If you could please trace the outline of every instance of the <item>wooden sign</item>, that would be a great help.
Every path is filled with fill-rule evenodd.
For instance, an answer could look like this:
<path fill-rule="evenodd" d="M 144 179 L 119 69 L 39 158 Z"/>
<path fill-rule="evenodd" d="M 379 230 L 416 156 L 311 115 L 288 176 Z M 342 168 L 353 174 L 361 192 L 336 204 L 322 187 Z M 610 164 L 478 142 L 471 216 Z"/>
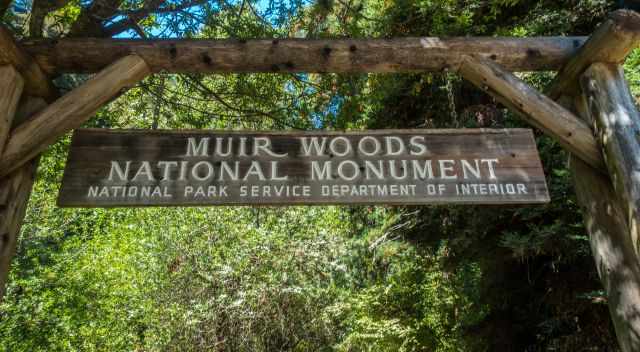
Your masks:
<path fill-rule="evenodd" d="M 250 205 L 338 204 L 415 204 L 460 203 L 489 204 L 544 203 L 550 200 L 531 129 L 391 130 L 352 132 L 264 132 L 115 130 L 83 129 L 75 131 L 58 201 L 59 206 L 70 207 Z"/>

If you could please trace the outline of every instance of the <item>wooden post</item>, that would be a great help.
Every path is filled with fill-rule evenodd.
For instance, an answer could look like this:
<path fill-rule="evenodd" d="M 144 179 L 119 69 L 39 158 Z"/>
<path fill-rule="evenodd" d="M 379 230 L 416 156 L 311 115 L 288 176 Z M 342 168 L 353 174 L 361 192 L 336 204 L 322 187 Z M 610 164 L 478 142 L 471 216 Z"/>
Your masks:
<path fill-rule="evenodd" d="M 600 279 L 607 294 L 609 310 L 619 344 L 623 352 L 640 351 L 640 322 L 637 318 L 640 314 L 640 264 L 629 235 L 630 231 L 624 210 L 609 178 L 583 162 L 574 155 L 570 156 L 570 167 L 574 180 L 578 203 L 581 208 L 589 236 L 593 256 Z M 561 96 L 560 100 L 565 106 L 574 105 L 578 113 L 585 121 L 589 121 L 588 104 L 585 95 L 580 95 L 572 99 L 567 96 Z"/>
<path fill-rule="evenodd" d="M 6 203 L 0 206 L 0 233 L 1 237 L 0 244 L 0 303 L 4 295 L 5 289 L 10 267 L 11 260 L 15 253 L 20 230 L 27 206 L 34 180 L 38 162 L 36 158 L 20 168 L 6 178 L 2 180 L 1 187 L 6 190 L 7 198 Z"/>
<path fill-rule="evenodd" d="M 18 237 L 29 199 L 34 181 L 38 163 L 38 158 L 34 158 L 4 179 L 0 179 L 0 189 L 5 195 L 4 202 L 0 202 L 0 303 L 3 298 L 8 277 L 11 261 L 15 253 L 18 240 Z M 14 119 L 14 127 L 18 124 L 46 106 L 46 102 L 41 98 L 26 97 L 22 102 Z"/>
<path fill-rule="evenodd" d="M 580 75 L 593 63 L 597 62 L 618 64 L 623 62 L 627 56 L 640 42 L 640 14 L 630 10 L 619 10 L 610 14 L 609 18 L 593 32 L 587 41 L 564 67 L 557 74 L 548 92 L 549 97 L 555 100 L 559 99 L 562 95 L 573 96 L 580 93 L 579 84 Z"/>
<path fill-rule="evenodd" d="M 466 57 L 459 68 L 459 72 L 463 77 L 490 94 L 496 99 L 515 112 L 528 122 L 546 132 L 568 150 L 576 155 L 593 167 L 604 170 L 604 164 L 600 149 L 589 126 L 568 110 L 539 92 L 512 74 L 491 61 Z"/>
<path fill-rule="evenodd" d="M 17 232 L 13 231 L 22 221 L 22 217 L 19 213 L 24 213 L 23 207 L 15 206 L 17 205 L 15 201 L 21 199 L 21 195 L 28 197 L 31 187 L 30 183 L 28 189 L 23 189 L 26 183 L 20 182 L 26 175 L 22 170 L 9 178 L 0 180 L 0 302 L 4 294 L 4 289 L 9 271 L 9 264 L 15 251 L 16 237 Z M 0 68 L 0 99 L 0 151 L 6 143 L 9 131 L 13 123 L 14 117 L 23 87 L 23 82 L 22 78 L 14 68 L 10 66 L 4 66 Z"/>
<path fill-rule="evenodd" d="M 133 85 L 150 73 L 149 68 L 143 60 L 134 54 L 123 58 L 105 69 L 79 87 L 57 100 L 35 116 L 12 131 L 4 152 L 0 160 L 0 177 L 6 176 L 36 156 L 60 137 L 74 128 L 78 127 L 87 120 L 105 103 L 116 96 L 124 89 Z"/>
<path fill-rule="evenodd" d="M 636 254 L 640 254 L 640 114 L 637 110 L 620 66 L 612 64 L 595 63 L 582 75 L 581 84 L 582 90 L 586 100 L 586 115 L 594 123 L 597 136 L 604 151 L 605 161 L 614 189 L 620 200 L 621 206 L 625 213 L 632 247 Z"/>
<path fill-rule="evenodd" d="M 583 214 L 586 227 L 589 235 L 592 253 L 600 279 L 607 294 L 609 310 L 620 347 L 625 352 L 633 352 L 640 351 L 640 295 L 640 265 L 632 248 L 632 244 L 628 236 L 629 229 L 625 220 L 625 211 L 619 206 L 617 198 L 608 178 L 573 155 L 570 161 L 570 167 L 573 174 L 577 197 Z"/>

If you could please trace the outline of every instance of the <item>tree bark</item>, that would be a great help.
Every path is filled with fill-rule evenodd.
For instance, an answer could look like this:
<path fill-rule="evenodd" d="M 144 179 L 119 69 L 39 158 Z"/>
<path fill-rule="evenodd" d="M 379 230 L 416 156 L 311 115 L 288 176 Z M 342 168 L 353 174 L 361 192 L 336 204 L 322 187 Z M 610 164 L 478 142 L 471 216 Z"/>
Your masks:
<path fill-rule="evenodd" d="M 629 227 L 631 244 L 636 254 L 640 254 L 640 138 L 640 114 L 637 110 L 627 84 L 621 67 L 617 65 L 597 63 L 591 66 L 582 76 L 581 85 L 586 101 L 587 114 L 590 120 L 594 122 L 596 134 L 603 148 L 605 161 L 615 191 L 618 196 Z"/>
<path fill-rule="evenodd" d="M 0 302 L 1 302 L 5 292 L 11 261 L 15 253 L 20 230 L 35 177 L 38 162 L 37 158 L 30 161 L 19 169 L 4 179 L 0 180 L 0 189 L 3 189 L 7 197 L 6 204 L 0 206 Z"/>
<path fill-rule="evenodd" d="M 576 157 L 572 157 L 570 161 L 578 200 L 582 210 L 585 222 L 589 235 L 592 252 L 598 273 L 608 298 L 608 305 L 611 317 L 620 347 L 625 352 L 635 352 L 640 351 L 640 266 L 628 235 L 629 229 L 625 220 L 625 211 L 620 207 L 615 193 L 608 178 Z"/>
<path fill-rule="evenodd" d="M 578 203 L 581 207 L 586 227 L 589 235 L 592 252 L 598 273 L 608 298 L 608 306 L 620 348 L 625 352 L 640 351 L 640 291 L 640 263 L 633 247 L 630 231 L 622 204 L 608 177 L 585 164 L 573 154 L 570 159 L 570 166 L 574 180 Z M 589 113 L 588 100 L 585 94 L 580 94 L 573 99 L 578 115 L 589 124 L 593 122 Z M 561 100 L 568 101 L 573 100 L 567 96 L 562 96 Z"/>
<path fill-rule="evenodd" d="M 50 105 L 31 119 L 12 131 L 4 152 L 0 160 L 0 178 L 7 175 L 36 156 L 62 136 L 86 121 L 104 104 L 119 94 L 122 90 L 132 86 L 149 74 L 149 69 L 143 59 L 133 55 L 121 59 L 105 69 L 97 75 Z"/>
<path fill-rule="evenodd" d="M 1 156 L 9 134 L 20 97 L 21 96 L 24 82 L 17 71 L 11 66 L 0 66 L 0 154 Z"/>
<path fill-rule="evenodd" d="M 593 63 L 599 62 L 619 64 L 624 61 L 627 56 L 640 42 L 640 14 L 629 10 L 619 10 L 610 14 L 608 19 L 601 25 L 595 31 L 572 59 L 559 71 L 548 92 L 549 97 L 556 100 L 562 95 L 573 96 L 580 92 L 578 82 L 581 74 Z"/>
<path fill-rule="evenodd" d="M 20 230 L 32 188 L 39 159 L 35 158 L 27 163 L 7 177 L 0 180 L 0 194 L 4 195 L 3 199 L 0 203 L 0 302 L 2 301 L 5 291 L 11 261 L 15 253 Z M 46 106 L 46 102 L 41 98 L 37 98 L 27 97 L 21 104 L 21 106 L 14 120 L 14 128 L 18 121 L 22 121 L 39 110 Z"/>
<path fill-rule="evenodd" d="M 468 38 L 422 38 L 313 40 L 301 39 L 235 40 L 162 40 L 98 39 L 94 38 L 49 40 L 29 40 L 21 43 L 23 48 L 33 56 L 45 72 L 52 74 L 96 72 L 123 56 L 135 54 L 143 58 L 154 72 L 191 73 L 262 72 L 404 72 L 437 71 L 458 67 L 463 56 L 491 59 L 509 71 L 525 71 L 556 70 L 563 66 L 583 43 L 584 37 L 493 38 L 486 37 Z"/>
<path fill-rule="evenodd" d="M 42 71 L 36 62 L 20 48 L 15 44 L 12 34 L 0 24 L 0 65 L 11 65 L 20 73 L 24 81 L 24 89 L 26 94 L 45 98 L 49 102 L 57 97 L 57 92 L 46 75 Z"/>

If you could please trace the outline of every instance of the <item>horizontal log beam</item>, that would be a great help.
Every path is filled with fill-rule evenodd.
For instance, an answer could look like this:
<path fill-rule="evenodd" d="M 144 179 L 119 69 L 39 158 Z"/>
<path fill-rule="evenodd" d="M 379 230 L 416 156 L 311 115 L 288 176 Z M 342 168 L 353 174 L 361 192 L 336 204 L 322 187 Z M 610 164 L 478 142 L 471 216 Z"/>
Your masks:
<path fill-rule="evenodd" d="M 57 91 L 51 82 L 31 56 L 26 53 L 20 48 L 16 44 L 12 35 L 7 29 L 0 25 L 0 65 L 10 65 L 16 68 L 21 75 L 24 81 L 24 89 L 25 93 L 31 96 L 41 97 L 48 101 L 54 100 L 58 95 Z"/>
<path fill-rule="evenodd" d="M 0 178 L 7 175 L 39 154 L 57 139 L 88 120 L 101 106 L 116 96 L 123 90 L 134 85 L 150 73 L 148 66 L 139 56 L 131 55 L 120 59 L 77 88 L 60 98 L 30 119 L 11 131 L 10 137 L 0 161 Z"/>
<path fill-rule="evenodd" d="M 579 76 L 592 64 L 598 62 L 618 64 L 622 63 L 632 50 L 640 44 L 640 14 L 634 11 L 626 10 L 618 10 L 610 14 L 608 19 L 599 26 L 580 49 L 558 73 L 548 90 L 548 97 L 556 100 L 562 95 L 575 96 L 579 91 Z"/>
<path fill-rule="evenodd" d="M 517 113 L 528 122 L 544 131 L 561 144 L 564 148 L 573 153 L 590 165 L 600 170 L 605 170 L 602 154 L 590 127 L 571 112 L 539 92 L 517 77 L 489 60 L 484 60 L 467 57 L 458 69 L 460 74 L 475 85 L 490 94 L 497 100 L 506 106 L 512 111 Z"/>
<path fill-rule="evenodd" d="M 565 64 L 587 38 L 581 37 L 493 38 L 487 37 L 465 38 L 423 38 L 311 40 L 304 39 L 234 40 L 158 40 L 98 39 L 94 38 L 26 41 L 21 43 L 47 73 L 54 74 L 71 72 L 86 73 L 98 71 L 117 59 L 126 55 L 135 54 L 143 58 L 154 72 L 190 73 L 267 72 L 399 72 L 438 71 L 458 66 L 463 56 L 468 55 L 490 59 L 511 71 L 526 71 L 557 70 Z"/>

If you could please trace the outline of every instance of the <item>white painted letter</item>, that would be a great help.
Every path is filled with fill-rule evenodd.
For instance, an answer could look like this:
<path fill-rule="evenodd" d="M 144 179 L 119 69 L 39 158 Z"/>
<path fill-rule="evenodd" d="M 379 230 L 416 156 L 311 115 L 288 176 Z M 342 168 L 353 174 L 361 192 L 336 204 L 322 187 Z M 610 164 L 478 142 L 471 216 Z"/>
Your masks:
<path fill-rule="evenodd" d="M 139 178 L 138 177 L 146 176 L 148 181 L 155 181 L 155 179 L 152 173 L 149 161 L 143 161 L 140 167 L 135 175 L 132 180 L 135 181 Z"/>
<path fill-rule="evenodd" d="M 271 161 L 271 180 L 276 181 L 281 181 L 288 180 L 288 175 L 281 176 L 277 176 L 278 161 Z"/>
<path fill-rule="evenodd" d="M 170 173 L 170 168 L 173 167 L 177 167 L 179 162 L 175 161 L 159 161 L 157 165 L 158 165 L 158 167 L 162 169 L 162 176 L 163 174 L 161 181 L 169 181 L 170 179 L 169 175 Z"/>
<path fill-rule="evenodd" d="M 380 142 L 375 138 L 371 136 L 366 136 L 361 139 L 360 140 L 358 144 L 358 150 L 363 154 L 366 156 L 373 156 L 379 153 L 381 146 Z M 371 141 L 373 143 L 374 147 L 373 151 L 366 151 L 364 147 L 367 141 Z"/>
<path fill-rule="evenodd" d="M 448 172 L 453 172 L 454 170 L 454 160 L 450 160 L 449 159 L 445 160 L 439 160 L 440 172 L 440 177 L 443 179 L 456 179 L 458 175 L 452 174 L 454 175 L 449 175 L 445 174 Z M 445 167 L 445 163 L 450 165 Z"/>
<path fill-rule="evenodd" d="M 464 179 L 468 179 L 468 175 L 467 171 L 469 171 L 475 178 L 479 179 L 481 178 L 480 167 L 478 159 L 474 159 L 475 164 L 475 168 L 465 159 L 461 159 L 461 163 L 463 172 L 463 177 Z"/>
<path fill-rule="evenodd" d="M 267 137 L 255 137 L 254 140 L 254 150 L 253 154 L 254 156 L 258 156 L 261 150 L 262 151 L 263 151 L 270 156 L 277 157 L 285 157 L 289 154 L 288 153 L 280 154 L 278 154 L 274 152 L 270 149 L 271 147 L 271 142 L 269 138 Z"/>
<path fill-rule="evenodd" d="M 125 166 L 125 170 L 123 171 L 120 166 L 119 162 L 115 161 L 111 161 L 111 168 L 108 179 L 109 181 L 113 181 L 114 176 L 114 172 L 116 173 L 119 179 L 119 181 L 127 181 L 129 173 L 131 161 L 126 161 Z"/>
<path fill-rule="evenodd" d="M 184 155 L 188 157 L 193 156 L 208 156 L 209 137 L 205 137 L 200 139 L 199 143 L 196 144 L 196 137 L 189 137 L 188 139 L 186 155 Z"/>
<path fill-rule="evenodd" d="M 318 161 L 311 161 L 311 180 L 332 180 L 332 165 L 330 161 L 323 162 L 322 170 L 320 169 Z"/>
<path fill-rule="evenodd" d="M 498 159 L 481 159 L 480 162 L 482 163 L 486 162 L 487 163 L 490 175 L 490 179 L 495 179 L 497 178 L 495 174 L 494 165 L 495 164 L 499 162 Z"/>
<path fill-rule="evenodd" d="M 385 138 L 387 151 L 387 155 L 393 155 L 395 156 L 403 154 L 405 151 L 405 147 L 403 142 L 402 139 L 396 136 L 387 136 Z M 394 141 L 398 149 L 394 151 L 393 149 Z"/>
<path fill-rule="evenodd" d="M 327 137 L 322 137 L 322 142 L 323 143 L 319 144 L 318 137 L 309 137 L 309 141 L 307 137 L 300 137 L 303 154 L 305 156 L 311 156 L 312 152 L 314 156 L 321 156 L 325 155 L 324 151 L 325 151 Z"/>
<path fill-rule="evenodd" d="M 329 148 L 331 152 L 335 155 L 340 157 L 345 156 L 351 153 L 351 149 L 352 149 L 351 145 L 349 141 L 346 137 L 339 136 L 332 139 L 329 145 Z M 343 152 L 339 152 L 336 148 L 336 143 L 337 141 L 341 141 L 344 145 L 344 150 Z"/>
<path fill-rule="evenodd" d="M 414 147 L 418 149 L 417 151 L 413 150 L 409 151 L 411 155 L 422 155 L 427 153 L 427 148 L 425 144 L 425 137 L 423 136 L 414 136 L 410 138 L 410 143 L 411 147 Z"/>

